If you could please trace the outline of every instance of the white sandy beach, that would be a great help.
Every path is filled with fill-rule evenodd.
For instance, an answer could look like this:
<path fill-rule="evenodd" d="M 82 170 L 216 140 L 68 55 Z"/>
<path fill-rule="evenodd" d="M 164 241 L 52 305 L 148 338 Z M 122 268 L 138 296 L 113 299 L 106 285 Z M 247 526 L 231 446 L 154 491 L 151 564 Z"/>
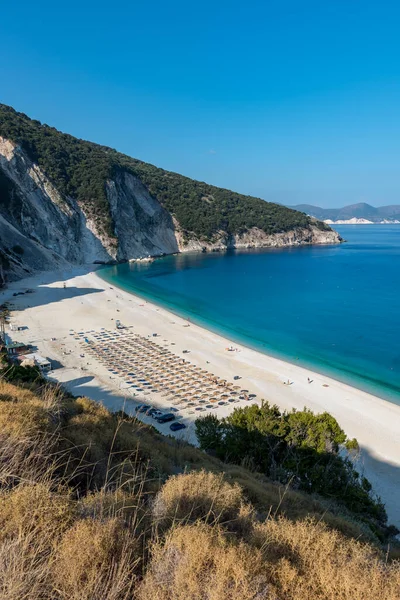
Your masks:
<path fill-rule="evenodd" d="M 50 374 L 50 378 L 64 383 L 77 395 L 85 395 L 102 402 L 112 410 L 123 408 L 129 413 L 133 413 L 137 402 L 124 395 L 123 380 L 111 375 L 106 368 L 87 355 L 81 358 L 82 346 L 70 334 L 70 330 L 81 331 L 107 329 L 115 329 L 115 320 L 119 318 L 124 325 L 133 327 L 135 332 L 143 336 L 157 332 L 162 340 L 168 341 L 170 351 L 211 372 L 230 381 L 237 375 L 241 376 L 240 385 L 257 395 L 256 402 L 266 399 L 284 409 L 308 407 L 317 412 L 328 411 L 335 417 L 348 436 L 357 438 L 362 448 L 360 466 L 386 504 L 390 522 L 400 526 L 400 407 L 332 379 L 241 346 L 193 324 L 188 327 L 185 320 L 167 311 L 104 282 L 94 271 L 88 272 L 83 269 L 76 269 L 61 273 L 46 273 L 12 284 L 0 294 L 0 303 L 9 300 L 12 304 L 11 322 L 28 328 L 22 331 L 8 333 L 13 340 L 32 343 L 40 354 L 52 360 L 56 368 Z M 159 393 L 137 399 L 165 408 L 170 406 Z M 193 421 L 196 416 L 184 413 L 183 420 L 189 426 L 182 435 L 194 442 Z M 219 407 L 214 413 L 221 417 L 233 410 L 233 405 Z M 169 424 L 159 425 L 148 417 L 147 421 L 165 433 L 170 433 Z M 13 292 L 33 288 L 34 293 L 13 297 Z M 232 345 L 241 351 L 227 353 L 226 348 Z M 190 354 L 181 354 L 184 349 L 190 350 Z M 293 385 L 283 385 L 289 379 Z M 309 377 L 314 383 L 308 384 Z"/>

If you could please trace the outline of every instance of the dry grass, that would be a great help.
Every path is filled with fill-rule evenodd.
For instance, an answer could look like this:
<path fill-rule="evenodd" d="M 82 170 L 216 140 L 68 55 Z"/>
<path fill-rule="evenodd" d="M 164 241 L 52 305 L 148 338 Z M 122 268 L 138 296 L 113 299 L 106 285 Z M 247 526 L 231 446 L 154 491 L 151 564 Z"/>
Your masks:
<path fill-rule="evenodd" d="M 316 498 L 285 489 L 243 468 L 226 465 L 190 446 L 164 437 L 134 420 L 112 415 L 101 405 L 84 398 L 75 401 L 65 396 L 59 388 L 42 387 L 35 390 L 0 382 L 0 596 L 1 600 L 256 600 L 400 600 L 400 562 L 387 563 L 377 548 L 354 540 L 363 533 L 363 527 L 342 514 L 336 514 Z"/>
<path fill-rule="evenodd" d="M 165 483 L 156 497 L 153 506 L 153 515 L 156 522 L 163 528 L 179 523 L 193 522 L 200 519 L 212 524 L 222 524 L 229 529 L 244 532 L 252 520 L 252 507 L 244 500 L 242 490 L 239 485 L 226 483 L 222 474 L 216 474 L 202 470 L 197 472 L 192 472 L 171 477 Z"/>
<path fill-rule="evenodd" d="M 2 600 L 50 600 L 51 596 L 51 578 L 50 565 L 52 544 L 47 533 L 37 536 L 35 531 L 28 533 L 19 533 L 14 536 L 4 540 L 0 544 L 0 596 Z"/>
<path fill-rule="evenodd" d="M 276 520 L 269 520 L 262 524 L 255 523 L 252 544 L 262 550 L 269 581 L 272 581 L 278 590 L 278 597 L 287 600 L 309 600 L 310 598 L 322 600 L 394 600 L 400 598 L 400 563 L 385 564 L 378 552 L 370 546 L 344 537 L 338 532 L 328 529 L 326 525 L 308 520 L 294 523 L 283 518 Z"/>
<path fill-rule="evenodd" d="M 124 600 L 132 597 L 136 577 L 135 573 L 141 557 L 141 544 L 126 527 L 122 521 L 115 518 L 103 521 L 88 519 L 77 522 L 63 537 L 54 558 L 53 571 L 53 584 L 58 592 L 58 598 L 65 600 Z"/>
<path fill-rule="evenodd" d="M 219 528 L 200 524 L 190 526 L 183 526 L 173 529 L 166 537 L 165 543 L 159 543 L 154 546 L 149 568 L 138 594 L 138 600 L 260 600 L 274 598 L 272 587 L 268 582 L 263 572 L 263 564 L 261 552 L 242 543 L 233 545 L 228 542 Z"/>
<path fill-rule="evenodd" d="M 27 402 L 23 401 L 13 402 L 9 401 L 2 403 L 0 413 L 0 430 L 3 436 L 6 435 L 16 440 L 27 438 L 41 432 L 49 430 L 50 426 L 49 416 L 43 406 L 39 405 L 32 401 Z"/>
<path fill-rule="evenodd" d="M 76 513 L 76 503 L 72 501 L 69 491 L 64 488 L 54 492 L 50 489 L 49 484 L 41 483 L 30 485 L 20 485 L 8 492 L 0 493 L 0 542 L 7 538 L 20 535 L 26 535 L 32 532 L 39 536 L 47 534 L 54 544 L 60 535 L 73 523 Z"/>
<path fill-rule="evenodd" d="M 62 392 L 57 388 L 43 387 L 40 396 L 29 389 L 17 387 L 0 380 L 0 487 L 10 487 L 20 482 L 27 483 L 42 481 L 48 475 L 51 479 L 51 473 L 60 463 L 60 456 L 56 457 L 54 453 L 58 442 L 58 431 L 60 424 L 58 420 L 59 409 L 55 407 L 60 405 L 62 398 Z"/>
<path fill-rule="evenodd" d="M 331 528 L 339 531 L 348 537 L 360 539 L 377 543 L 377 539 L 366 524 L 357 521 L 349 514 L 344 514 L 343 508 L 338 509 L 334 502 L 330 503 L 324 498 L 306 494 L 293 490 L 277 482 L 272 482 L 262 475 L 250 472 L 243 467 L 231 465 L 225 465 L 225 479 L 229 482 L 234 482 L 240 485 L 244 494 L 255 507 L 262 517 L 273 516 L 288 516 L 294 521 L 312 517 L 327 524 Z"/>

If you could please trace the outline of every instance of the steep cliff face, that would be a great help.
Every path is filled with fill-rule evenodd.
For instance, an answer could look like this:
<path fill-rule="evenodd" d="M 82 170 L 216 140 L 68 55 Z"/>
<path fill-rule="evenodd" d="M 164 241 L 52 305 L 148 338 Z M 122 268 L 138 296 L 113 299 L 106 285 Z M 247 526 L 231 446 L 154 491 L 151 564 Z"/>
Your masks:
<path fill-rule="evenodd" d="M 150 255 L 155 256 L 180 251 L 175 235 L 175 228 L 171 216 L 148 192 L 141 182 L 128 173 L 120 172 L 114 179 L 107 182 L 107 195 L 118 241 L 99 232 L 93 220 L 89 218 L 76 200 L 70 197 L 64 198 L 37 165 L 33 163 L 23 150 L 9 140 L 0 137 L 0 251 L 3 258 L 3 270 L 12 278 L 18 278 L 33 271 L 65 267 L 71 264 L 85 264 L 97 261 L 124 260 Z"/>
<path fill-rule="evenodd" d="M 107 181 L 106 190 L 115 232 L 118 239 L 118 247 L 117 256 L 118 260 L 130 259 L 145 256 L 156 256 L 178 252 L 180 249 L 176 238 L 175 227 L 172 217 L 150 194 L 144 185 L 130 173 L 121 171 L 116 174 L 115 179 Z"/>
<path fill-rule="evenodd" d="M 271 247 L 293 245 L 338 243 L 340 239 L 337 233 L 329 229 L 321 230 L 316 224 L 287 231 L 268 234 L 255 226 L 241 233 L 231 234 L 221 230 L 208 239 L 183 229 L 178 221 L 150 192 L 140 179 L 124 168 L 114 169 L 113 176 L 106 181 L 105 189 L 114 235 L 105 233 L 83 202 L 69 195 L 63 194 L 39 166 L 21 146 L 4 137 L 0 137 L 0 285 L 7 279 L 20 278 L 35 271 L 57 269 L 71 265 L 134 259 L 143 257 L 191 251 L 215 251 L 230 248 Z"/>
<path fill-rule="evenodd" d="M 3 251 L 7 251 L 13 241 L 23 249 L 23 261 L 28 269 L 52 268 L 54 264 L 67 263 L 79 264 L 96 260 L 109 260 L 116 254 L 109 240 L 101 239 L 94 227 L 74 199 L 62 197 L 58 191 L 38 166 L 20 148 L 10 141 L 0 137 L 0 168 L 3 180 L 0 214 L 2 218 L 0 224 L 0 238 Z M 29 256 L 32 251 L 35 257 Z"/>

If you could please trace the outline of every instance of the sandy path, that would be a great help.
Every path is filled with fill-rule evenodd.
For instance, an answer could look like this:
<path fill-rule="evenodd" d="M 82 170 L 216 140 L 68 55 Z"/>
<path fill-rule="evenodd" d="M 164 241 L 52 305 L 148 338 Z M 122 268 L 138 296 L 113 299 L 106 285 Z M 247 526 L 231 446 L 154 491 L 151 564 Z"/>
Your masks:
<path fill-rule="evenodd" d="M 137 403 L 123 390 L 122 379 L 110 375 L 106 368 L 88 356 L 81 357 L 83 348 L 70 334 L 70 330 L 81 331 L 106 329 L 115 329 L 115 320 L 120 319 L 124 325 L 133 326 L 134 331 L 144 336 L 157 332 L 159 341 L 167 340 L 169 350 L 203 368 L 232 382 L 234 374 L 241 376 L 240 385 L 257 395 L 257 402 L 264 398 L 286 409 L 308 407 L 318 412 L 329 411 L 338 421 L 349 437 L 356 437 L 362 448 L 359 470 L 363 470 L 385 502 L 391 522 L 400 526 L 400 407 L 332 379 L 241 346 L 193 324 L 188 327 L 186 321 L 159 307 L 109 285 L 92 272 L 76 269 L 61 273 L 47 273 L 14 284 L 0 294 L 0 302 L 10 300 L 14 306 L 12 322 L 26 326 L 26 330 L 11 334 L 13 339 L 31 343 L 37 347 L 39 352 L 59 365 L 50 375 L 56 380 L 65 383 L 72 392 L 101 401 L 111 409 L 123 408 L 131 414 Z M 165 408 L 170 406 L 159 393 L 137 399 Z M 183 417 L 188 427 L 183 436 L 194 442 L 193 421 L 197 414 L 190 415 L 186 412 Z M 221 417 L 241 404 L 218 407 L 215 413 Z M 35 290 L 34 294 L 12 297 L 13 292 L 29 288 Z M 169 425 L 159 425 L 159 430 L 170 434 Z M 239 352 L 227 352 L 226 348 L 233 345 Z M 190 354 L 181 354 L 184 349 L 190 350 Z M 283 385 L 289 379 L 293 385 Z M 314 381 L 308 384 L 308 376 Z"/>

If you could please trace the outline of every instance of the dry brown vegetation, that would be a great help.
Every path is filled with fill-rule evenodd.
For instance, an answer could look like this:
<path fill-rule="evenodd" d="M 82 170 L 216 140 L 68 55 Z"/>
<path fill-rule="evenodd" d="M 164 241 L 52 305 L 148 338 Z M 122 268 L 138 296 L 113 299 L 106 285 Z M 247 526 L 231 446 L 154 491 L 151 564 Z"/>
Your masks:
<path fill-rule="evenodd" d="M 155 544 L 147 573 L 139 588 L 138 599 L 143 600 L 155 599 L 170 600 L 191 600 L 197 599 L 218 600 L 242 600 L 275 598 L 270 593 L 272 589 L 267 580 L 261 552 L 242 542 L 235 543 L 227 538 L 219 527 L 213 527 L 198 523 L 192 526 L 179 526 L 168 533 L 162 543 Z"/>
<path fill-rule="evenodd" d="M 394 600 L 400 598 L 400 563 L 390 557 L 363 525 L 311 496 L 288 490 L 239 466 L 226 465 L 186 444 L 163 436 L 125 415 L 112 415 L 103 407 L 85 398 L 74 400 L 55 387 L 19 387 L 0 381 L 0 599 L 5 600 L 244 600 Z"/>

